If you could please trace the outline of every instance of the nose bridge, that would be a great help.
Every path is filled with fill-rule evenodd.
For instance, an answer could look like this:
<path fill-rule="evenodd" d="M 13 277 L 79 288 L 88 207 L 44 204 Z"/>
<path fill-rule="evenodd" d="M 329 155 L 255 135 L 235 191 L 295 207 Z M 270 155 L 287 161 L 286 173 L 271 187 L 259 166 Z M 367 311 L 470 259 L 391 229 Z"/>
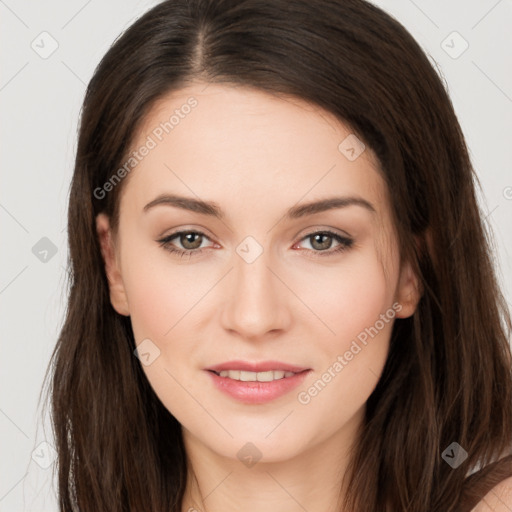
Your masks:
<path fill-rule="evenodd" d="M 271 260 L 271 252 L 268 248 L 264 249 L 253 237 L 247 237 L 238 246 L 234 255 L 234 267 L 228 286 L 228 299 L 223 312 L 223 322 L 225 328 L 236 331 L 245 337 L 255 337 L 263 335 L 268 331 L 284 329 L 289 318 L 286 297 L 282 285 L 271 270 L 273 264 Z"/>

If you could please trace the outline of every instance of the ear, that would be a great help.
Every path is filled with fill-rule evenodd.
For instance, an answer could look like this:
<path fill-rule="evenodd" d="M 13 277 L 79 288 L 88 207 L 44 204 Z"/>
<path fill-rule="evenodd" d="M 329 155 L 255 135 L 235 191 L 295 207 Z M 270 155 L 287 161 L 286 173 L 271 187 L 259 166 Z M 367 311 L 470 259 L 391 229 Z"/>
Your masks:
<path fill-rule="evenodd" d="M 105 265 L 105 270 L 109 284 L 110 296 L 110 300 L 113 307 L 119 314 L 129 316 L 129 308 L 121 273 L 116 254 L 109 218 L 106 214 L 101 213 L 96 218 L 96 227 L 102 254 Z"/>
<path fill-rule="evenodd" d="M 415 311 L 423 292 L 422 287 L 417 276 L 413 270 L 410 263 L 406 262 L 402 266 L 395 295 L 395 300 L 403 307 L 399 310 L 397 310 L 396 317 L 401 318 L 407 318 L 414 314 Z"/>

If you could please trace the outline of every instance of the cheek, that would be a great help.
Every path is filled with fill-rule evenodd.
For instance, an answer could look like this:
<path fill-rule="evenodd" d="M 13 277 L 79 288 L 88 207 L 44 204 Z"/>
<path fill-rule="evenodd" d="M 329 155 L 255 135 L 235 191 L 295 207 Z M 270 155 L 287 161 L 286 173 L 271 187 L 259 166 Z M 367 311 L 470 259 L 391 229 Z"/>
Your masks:
<path fill-rule="evenodd" d="M 332 267 L 315 270 L 314 279 L 311 278 L 312 272 L 304 272 L 304 281 L 299 284 L 304 300 L 324 323 L 323 328 L 319 321 L 318 325 L 324 332 L 322 338 L 328 342 L 328 346 L 341 349 L 362 331 L 366 328 L 372 326 L 379 319 L 380 315 L 390 308 L 393 302 L 394 291 L 393 282 L 386 279 L 381 264 L 374 254 L 368 251 L 368 254 L 358 254 L 342 263 L 336 268 Z"/>
<path fill-rule="evenodd" d="M 171 328 L 175 310 L 179 305 L 179 301 L 176 295 L 169 293 L 169 288 L 165 278 L 157 268 L 146 263 L 145 265 L 135 266 L 126 273 L 125 284 L 134 336 L 137 343 L 146 338 L 158 340 Z"/>
<path fill-rule="evenodd" d="M 130 254 L 123 263 L 123 279 L 129 306 L 132 325 L 136 342 L 146 338 L 154 339 L 160 346 L 167 341 L 176 330 L 175 325 L 179 328 L 183 322 L 186 323 L 186 315 L 205 292 L 211 280 L 203 280 L 200 274 L 193 272 L 186 264 L 182 266 L 176 264 L 176 260 L 169 260 L 163 249 L 140 250 L 127 248 L 126 253 Z"/>
<path fill-rule="evenodd" d="M 129 255 L 123 263 L 123 279 L 130 311 L 130 318 L 136 344 L 144 348 L 144 352 L 151 354 L 147 365 L 141 357 L 142 368 L 151 386 L 166 408 L 178 418 L 186 417 L 194 407 L 183 387 L 192 388 L 186 374 L 194 364 L 192 356 L 197 347 L 191 335 L 190 319 L 195 311 L 194 306 L 206 292 L 211 280 L 204 279 L 185 265 L 181 266 L 168 262 L 165 254 L 158 254 L 158 251 L 142 250 L 133 247 L 132 252 L 128 247 L 126 251 Z"/>
<path fill-rule="evenodd" d="M 394 299 L 393 272 L 389 266 L 389 279 L 385 276 L 382 266 L 376 255 L 369 252 L 359 255 L 339 266 L 339 272 L 315 272 L 315 286 L 311 286 L 305 300 L 317 314 L 324 324 L 318 322 L 317 350 L 318 364 L 314 373 L 302 389 L 303 393 L 299 398 L 300 403 L 307 404 L 311 413 L 315 410 L 321 415 L 323 411 L 331 409 L 332 419 L 341 424 L 365 403 L 377 383 L 387 358 L 391 333 L 396 312 L 393 306 Z M 341 408 L 332 411 L 332 403 L 343 404 Z"/>

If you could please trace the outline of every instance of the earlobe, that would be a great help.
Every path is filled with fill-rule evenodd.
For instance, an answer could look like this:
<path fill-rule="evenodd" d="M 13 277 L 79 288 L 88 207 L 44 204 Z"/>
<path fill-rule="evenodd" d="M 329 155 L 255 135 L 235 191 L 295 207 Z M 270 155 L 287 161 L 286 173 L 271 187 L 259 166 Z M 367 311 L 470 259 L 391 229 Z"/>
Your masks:
<path fill-rule="evenodd" d="M 423 292 L 422 287 L 417 275 L 413 270 L 411 265 L 408 261 L 402 267 L 396 293 L 395 299 L 402 307 L 396 315 L 399 318 L 406 318 L 412 316 L 416 309 Z"/>
<path fill-rule="evenodd" d="M 125 290 L 120 269 L 117 260 L 108 216 L 102 213 L 96 217 L 96 228 L 100 245 L 110 292 L 110 300 L 113 307 L 119 314 L 129 316 L 129 309 Z"/>

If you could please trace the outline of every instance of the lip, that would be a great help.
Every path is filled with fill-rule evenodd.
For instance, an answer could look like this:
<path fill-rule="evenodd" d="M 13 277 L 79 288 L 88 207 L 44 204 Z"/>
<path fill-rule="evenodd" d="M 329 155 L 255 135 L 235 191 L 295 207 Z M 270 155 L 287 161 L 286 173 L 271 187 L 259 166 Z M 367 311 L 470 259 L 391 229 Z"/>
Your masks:
<path fill-rule="evenodd" d="M 213 384 L 217 389 L 238 401 L 247 404 L 264 404 L 283 396 L 299 386 L 311 371 L 311 369 L 305 369 L 295 366 L 281 363 L 269 362 L 254 364 L 249 363 L 243 364 L 232 362 L 228 363 L 224 363 L 205 370 L 212 380 Z M 295 372 L 295 375 L 268 382 L 250 381 L 240 381 L 226 377 L 221 377 L 214 372 L 231 369 L 234 370 L 257 371 L 281 370 Z"/>
<path fill-rule="evenodd" d="M 289 372 L 299 373 L 309 369 L 309 368 L 293 365 L 278 361 L 251 362 L 239 360 L 233 360 L 209 367 L 204 369 L 218 372 L 228 370 L 239 370 L 255 372 L 261 372 L 274 370 L 291 371 Z"/>

